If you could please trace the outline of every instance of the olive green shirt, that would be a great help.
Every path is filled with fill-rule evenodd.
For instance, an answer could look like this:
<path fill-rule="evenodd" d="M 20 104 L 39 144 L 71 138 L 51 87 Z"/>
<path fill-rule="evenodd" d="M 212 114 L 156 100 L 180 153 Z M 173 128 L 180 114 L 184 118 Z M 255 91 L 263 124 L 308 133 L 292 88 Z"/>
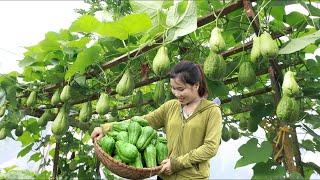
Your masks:
<path fill-rule="evenodd" d="M 159 176 L 165 180 L 170 179 L 208 179 L 210 171 L 210 165 L 209 160 L 216 155 L 220 143 L 222 124 L 222 118 L 220 109 L 218 105 L 212 101 L 206 100 L 201 101 L 191 116 L 185 119 L 182 113 L 182 104 L 177 100 L 170 100 L 165 103 L 155 110 L 144 116 L 152 127 L 156 129 L 163 128 L 166 133 L 167 141 L 168 155 L 171 160 L 171 167 L 174 174 L 170 176 L 167 176 L 163 173 Z"/>

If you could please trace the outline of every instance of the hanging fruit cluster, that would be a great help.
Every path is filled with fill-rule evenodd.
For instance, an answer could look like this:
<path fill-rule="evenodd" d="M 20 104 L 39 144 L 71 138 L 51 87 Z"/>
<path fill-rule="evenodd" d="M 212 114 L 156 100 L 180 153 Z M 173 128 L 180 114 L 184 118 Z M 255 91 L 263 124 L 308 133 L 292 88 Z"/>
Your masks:
<path fill-rule="evenodd" d="M 213 81 L 219 81 L 223 79 L 225 77 L 226 73 L 226 63 L 221 53 L 225 50 L 226 46 L 225 42 L 221 34 L 222 33 L 222 29 L 215 27 L 211 32 L 209 43 L 210 52 L 203 65 L 203 68 L 205 76 L 209 79 Z"/>
<path fill-rule="evenodd" d="M 299 93 L 299 87 L 295 79 L 294 74 L 293 72 L 289 70 L 285 73 L 283 82 L 282 87 L 282 91 L 283 95 L 280 101 L 277 106 L 276 113 L 278 118 L 288 124 L 294 123 L 298 121 L 299 120 L 299 116 L 300 110 L 299 105 L 295 98 Z"/>

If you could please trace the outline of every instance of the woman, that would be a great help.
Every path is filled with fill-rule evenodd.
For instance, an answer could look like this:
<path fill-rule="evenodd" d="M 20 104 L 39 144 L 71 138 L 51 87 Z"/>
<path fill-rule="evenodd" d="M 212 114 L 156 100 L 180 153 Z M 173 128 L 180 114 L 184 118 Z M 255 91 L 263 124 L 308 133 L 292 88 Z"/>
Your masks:
<path fill-rule="evenodd" d="M 161 163 L 163 166 L 158 175 L 163 179 L 208 179 L 210 170 L 209 160 L 217 153 L 220 141 L 222 124 L 222 118 L 219 106 L 215 103 L 206 99 L 208 92 L 204 75 L 200 66 L 188 61 L 181 61 L 173 67 L 170 73 L 170 84 L 172 92 L 177 98 L 166 102 L 157 109 L 143 117 L 148 120 L 150 126 L 156 129 L 163 128 L 166 133 L 168 153 L 168 158 Z M 103 132 L 109 131 L 110 123 L 94 129 L 92 136 L 99 139 L 103 136 Z"/>

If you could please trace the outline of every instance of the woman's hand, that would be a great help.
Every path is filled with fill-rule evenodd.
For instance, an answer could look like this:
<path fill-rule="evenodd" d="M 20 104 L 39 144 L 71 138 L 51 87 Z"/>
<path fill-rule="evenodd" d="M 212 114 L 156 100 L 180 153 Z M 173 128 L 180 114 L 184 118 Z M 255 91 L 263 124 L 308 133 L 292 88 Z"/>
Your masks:
<path fill-rule="evenodd" d="M 103 131 L 101 127 L 95 127 L 91 135 L 91 137 L 93 140 L 96 136 L 97 140 L 101 140 L 100 139 L 105 136 L 104 135 Z"/>
<path fill-rule="evenodd" d="M 171 168 L 171 164 L 170 159 L 166 159 L 162 161 L 161 164 L 162 165 L 163 165 L 161 170 L 160 170 L 158 174 L 162 173 L 163 171 L 166 175 L 170 175 L 174 173 L 172 172 Z"/>

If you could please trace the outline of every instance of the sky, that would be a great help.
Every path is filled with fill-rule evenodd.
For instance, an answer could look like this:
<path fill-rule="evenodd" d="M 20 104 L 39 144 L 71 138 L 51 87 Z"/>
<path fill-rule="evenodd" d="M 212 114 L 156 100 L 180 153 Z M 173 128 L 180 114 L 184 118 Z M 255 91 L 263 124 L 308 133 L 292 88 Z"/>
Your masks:
<path fill-rule="evenodd" d="M 40 41 L 44 39 L 45 34 L 49 31 L 53 31 L 57 32 L 61 29 L 67 29 L 74 20 L 76 20 L 79 15 L 74 12 L 73 9 L 87 7 L 87 5 L 81 1 L 0 1 L 0 20 L 1 24 L 0 33 L 0 73 L 3 74 L 16 70 L 21 72 L 17 61 L 23 58 L 24 47 L 35 45 Z M 247 138 L 241 138 L 237 141 L 231 140 L 226 143 L 222 142 L 217 155 L 211 159 L 211 174 L 210 178 L 217 179 L 249 179 L 253 173 L 251 165 L 240 168 L 234 169 L 235 164 L 241 157 L 238 152 L 238 148 L 248 140 Z M 28 162 L 29 156 L 17 159 L 16 157 L 21 148 L 21 143 L 8 138 L 7 138 L 4 140 L 0 141 L 0 169 L 13 165 L 17 165 L 19 169 L 26 169 L 34 171 L 38 171 L 38 163 Z M 302 158 L 306 161 L 314 161 L 316 155 L 312 153 L 302 151 Z M 264 138 L 264 134 L 261 129 L 254 135 L 260 138 Z M 320 176 L 313 175 L 312 177 L 319 179 Z"/>

